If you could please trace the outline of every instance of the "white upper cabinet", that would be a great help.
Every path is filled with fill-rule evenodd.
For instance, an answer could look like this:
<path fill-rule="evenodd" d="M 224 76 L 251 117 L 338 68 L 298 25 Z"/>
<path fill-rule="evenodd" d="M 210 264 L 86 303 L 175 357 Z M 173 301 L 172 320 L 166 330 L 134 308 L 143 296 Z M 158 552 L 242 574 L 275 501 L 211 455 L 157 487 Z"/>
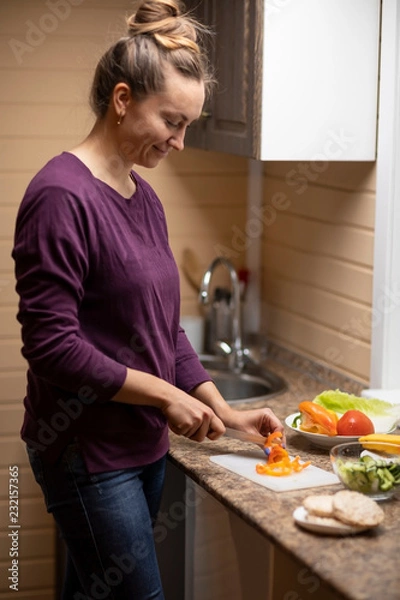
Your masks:
<path fill-rule="evenodd" d="M 380 17 L 380 0 L 251 0 L 190 0 L 185 4 L 216 32 L 210 52 L 219 85 L 205 108 L 205 116 L 189 129 L 186 145 L 266 160 L 375 161 L 376 149 Z"/>

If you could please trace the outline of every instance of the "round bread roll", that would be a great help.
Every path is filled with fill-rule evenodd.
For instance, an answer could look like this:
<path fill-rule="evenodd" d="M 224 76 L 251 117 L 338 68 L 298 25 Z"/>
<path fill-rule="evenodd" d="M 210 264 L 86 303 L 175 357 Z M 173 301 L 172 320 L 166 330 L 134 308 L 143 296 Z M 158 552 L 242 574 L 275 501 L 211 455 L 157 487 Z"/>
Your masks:
<path fill-rule="evenodd" d="M 384 518 L 384 513 L 375 501 L 358 492 L 347 490 L 343 490 L 336 493 L 333 497 L 333 516 L 341 521 L 350 525 L 363 527 L 368 526 L 372 527 L 376 526 L 382 522 Z"/>
<path fill-rule="evenodd" d="M 341 529 L 344 531 L 353 531 L 353 528 L 349 525 L 333 517 L 323 517 L 308 513 L 305 519 L 309 522 L 317 525 L 321 525 L 325 527 L 334 527 L 337 529 Z"/>
<path fill-rule="evenodd" d="M 309 515 L 313 515 L 321 517 L 333 517 L 333 495 L 322 494 L 320 495 L 311 495 L 306 497 L 303 502 L 303 506 L 307 511 Z"/>

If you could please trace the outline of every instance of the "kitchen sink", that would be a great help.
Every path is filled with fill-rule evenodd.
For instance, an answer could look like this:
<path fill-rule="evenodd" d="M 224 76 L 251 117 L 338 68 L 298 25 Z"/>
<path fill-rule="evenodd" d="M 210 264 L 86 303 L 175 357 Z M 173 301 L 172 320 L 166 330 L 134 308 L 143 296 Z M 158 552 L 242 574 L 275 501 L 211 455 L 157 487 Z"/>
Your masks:
<path fill-rule="evenodd" d="M 221 394 L 229 404 L 237 402 L 251 402 L 267 400 L 285 391 L 286 387 L 285 381 L 280 377 L 263 367 L 249 362 L 246 362 L 242 372 L 238 374 L 231 371 L 228 365 L 228 361 L 224 358 L 212 355 L 200 355 L 200 359 L 203 366 L 207 370 Z"/>

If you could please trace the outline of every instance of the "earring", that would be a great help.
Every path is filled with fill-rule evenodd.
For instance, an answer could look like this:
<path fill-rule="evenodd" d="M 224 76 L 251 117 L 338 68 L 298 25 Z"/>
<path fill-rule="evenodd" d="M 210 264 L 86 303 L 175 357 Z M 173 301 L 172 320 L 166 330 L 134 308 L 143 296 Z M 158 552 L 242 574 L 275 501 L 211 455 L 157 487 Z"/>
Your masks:
<path fill-rule="evenodd" d="M 120 113 L 117 123 L 117 125 L 120 125 L 123 117 L 122 113 Z"/>

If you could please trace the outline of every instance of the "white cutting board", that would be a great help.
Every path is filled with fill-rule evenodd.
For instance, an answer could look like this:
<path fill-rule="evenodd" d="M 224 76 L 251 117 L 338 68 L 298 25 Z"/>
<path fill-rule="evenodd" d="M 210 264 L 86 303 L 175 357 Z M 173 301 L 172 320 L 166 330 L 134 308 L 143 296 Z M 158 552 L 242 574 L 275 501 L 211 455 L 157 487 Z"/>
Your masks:
<path fill-rule="evenodd" d="M 314 487 L 332 485 L 340 483 L 339 479 L 333 472 L 329 472 L 315 466 L 310 465 L 302 471 L 298 473 L 294 473 L 288 476 L 277 477 L 265 475 L 261 475 L 256 472 L 256 464 L 265 462 L 267 458 L 258 453 L 254 453 L 231 454 L 217 455 L 209 458 L 212 462 L 273 491 L 278 492 L 288 491 Z"/>

